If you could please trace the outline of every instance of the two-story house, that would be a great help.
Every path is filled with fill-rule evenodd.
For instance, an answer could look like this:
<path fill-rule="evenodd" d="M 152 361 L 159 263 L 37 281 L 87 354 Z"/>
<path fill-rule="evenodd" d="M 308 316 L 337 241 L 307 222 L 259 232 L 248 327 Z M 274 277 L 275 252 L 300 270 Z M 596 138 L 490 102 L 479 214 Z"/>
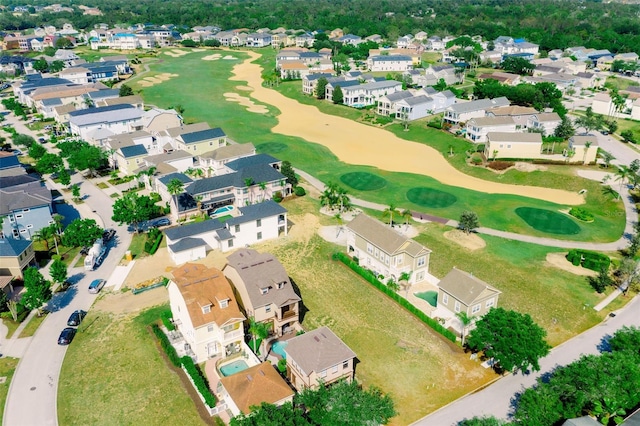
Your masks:
<path fill-rule="evenodd" d="M 223 267 L 223 272 L 233 285 L 239 297 L 238 299 L 246 316 L 262 323 L 269 324 L 271 332 L 278 337 L 286 333 L 295 331 L 299 326 L 299 306 L 301 299 L 295 292 L 286 271 L 280 262 L 271 253 L 261 253 L 252 249 L 241 249 L 227 257 L 227 265 Z"/>
<path fill-rule="evenodd" d="M 373 271 L 378 275 L 383 275 L 383 280 L 392 279 L 397 282 L 402 279 L 402 275 L 410 275 L 408 281 L 411 285 L 424 281 L 427 277 L 431 250 L 399 233 L 394 229 L 362 213 L 347 224 L 346 229 L 347 253 L 351 256 L 357 258 L 360 265 Z"/>
<path fill-rule="evenodd" d="M 324 326 L 289 339 L 284 349 L 286 356 L 287 377 L 294 388 L 299 391 L 306 389 L 315 389 L 323 385 L 329 385 L 340 380 L 352 381 L 355 374 L 355 362 L 356 354 L 337 336 L 328 328 Z"/>
<path fill-rule="evenodd" d="M 134 144 L 135 145 L 126 146 L 118 149 L 115 154 L 116 164 L 121 173 L 128 175 L 137 174 L 136 170 L 143 166 L 144 166 L 144 159 L 148 156 L 148 152 L 144 145 Z"/>
<path fill-rule="evenodd" d="M 51 191 L 39 179 L 29 175 L 24 174 L 15 176 L 0 177 L 0 217 L 2 221 L 2 232 L 5 238 L 9 238 L 31 240 L 34 234 L 43 228 L 53 223 L 52 212 L 52 200 Z"/>
<path fill-rule="evenodd" d="M 382 97 L 378 100 L 377 107 L 377 114 L 387 116 L 395 115 L 396 111 L 396 103 L 403 99 L 410 98 L 414 96 L 412 92 L 408 90 L 403 90 L 386 95 Z"/>
<path fill-rule="evenodd" d="M 467 120 L 465 138 L 474 143 L 483 143 L 487 141 L 487 134 L 490 132 L 516 132 L 516 124 L 512 117 L 508 116 L 500 116 L 496 117 L 490 116 L 474 118 Z"/>
<path fill-rule="evenodd" d="M 115 134 L 119 134 L 142 130 L 143 124 L 142 119 L 143 111 L 130 105 L 114 105 L 112 106 L 93 108 L 69 112 L 69 125 L 71 133 L 87 140 L 90 132 L 99 128 L 106 128 Z"/>
<path fill-rule="evenodd" d="M 562 120 L 558 114 L 554 112 L 550 113 L 537 113 L 533 114 L 528 118 L 527 123 L 527 128 L 534 131 L 541 132 L 543 136 L 550 136 L 554 134 L 556 129 L 561 123 Z"/>
<path fill-rule="evenodd" d="M 0 281 L 2 277 L 10 277 L 8 284 L 3 289 L 8 293 L 13 291 L 10 282 L 14 279 L 23 279 L 23 272 L 26 268 L 35 264 L 35 254 L 32 242 L 28 240 L 21 240 L 10 238 L 0 238 Z"/>
<path fill-rule="evenodd" d="M 348 106 L 357 107 L 362 107 L 371 105 L 375 105 L 378 100 L 387 95 L 402 90 L 402 83 L 394 80 L 386 80 L 382 81 L 378 81 L 362 84 L 352 85 L 345 87 L 341 87 L 343 94 L 343 104 Z"/>
<path fill-rule="evenodd" d="M 486 158 L 495 160 L 499 158 L 508 159 L 537 159 L 541 157 L 543 141 L 540 133 L 498 132 L 489 132 L 486 136 L 485 150 L 484 153 Z"/>
<path fill-rule="evenodd" d="M 487 99 L 483 99 L 467 102 L 457 103 L 446 108 L 443 121 L 455 125 L 462 123 L 466 123 L 469 119 L 482 117 L 486 115 L 486 111 L 490 108 L 510 105 L 509 100 L 505 97 L 499 97 L 501 98 Z"/>
<path fill-rule="evenodd" d="M 465 312 L 469 317 L 481 317 L 492 308 L 498 306 L 498 299 L 501 292 L 480 279 L 471 274 L 454 267 L 438 284 L 438 306 L 442 306 L 454 314 L 461 312 Z"/>
<path fill-rule="evenodd" d="M 219 148 L 213 151 L 210 151 L 199 156 L 199 168 L 203 170 L 208 178 L 210 177 L 228 173 L 229 172 L 225 165 L 238 159 L 247 157 L 254 156 L 256 152 L 254 145 L 250 143 L 238 144 L 233 143 Z"/>
<path fill-rule="evenodd" d="M 188 263 L 172 271 L 173 277 L 167 286 L 173 321 L 194 354 L 195 362 L 199 363 L 214 357 L 224 358 L 240 351 L 243 344 L 244 335 L 243 322 L 246 318 L 241 312 L 230 285 L 220 270 L 193 263 Z"/>
<path fill-rule="evenodd" d="M 177 149 L 182 150 L 198 155 L 211 151 L 224 146 L 227 144 L 227 136 L 221 128 L 215 128 L 181 134 L 175 138 L 175 145 Z"/>
<path fill-rule="evenodd" d="M 413 68 L 413 62 L 412 58 L 406 55 L 380 55 L 378 56 L 369 57 L 368 64 L 369 69 L 373 72 L 378 72 L 382 71 L 391 72 L 404 72 Z"/>

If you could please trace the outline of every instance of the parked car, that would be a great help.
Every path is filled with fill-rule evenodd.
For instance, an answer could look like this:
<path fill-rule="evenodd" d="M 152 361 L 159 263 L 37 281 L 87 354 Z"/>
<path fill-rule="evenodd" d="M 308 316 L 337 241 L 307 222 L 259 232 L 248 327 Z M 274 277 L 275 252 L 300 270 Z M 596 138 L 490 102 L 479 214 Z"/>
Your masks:
<path fill-rule="evenodd" d="M 170 225 L 171 223 L 170 219 L 165 217 L 161 218 L 160 218 L 153 221 L 151 226 L 155 227 L 166 226 Z"/>
<path fill-rule="evenodd" d="M 92 281 L 88 288 L 89 293 L 94 294 L 95 294 L 99 293 L 106 283 L 104 279 L 97 279 L 93 281 Z"/>
<path fill-rule="evenodd" d="M 116 232 L 114 229 L 105 229 L 103 233 L 103 244 L 105 244 L 107 243 L 115 236 Z"/>
<path fill-rule="evenodd" d="M 47 142 L 45 138 L 40 137 L 39 139 L 38 137 L 38 142 L 42 144 L 46 143 Z"/>
<path fill-rule="evenodd" d="M 58 339 L 58 344 L 61 345 L 69 345 L 73 339 L 76 333 L 76 329 L 71 327 L 66 327 L 68 328 L 63 329 Z"/>
<path fill-rule="evenodd" d="M 85 316 L 86 316 L 87 312 L 82 310 L 75 310 L 70 316 L 67 322 L 67 325 L 76 327 L 79 326 Z"/>
<path fill-rule="evenodd" d="M 603 135 L 608 135 L 609 133 L 609 132 L 605 130 L 601 130 L 600 133 Z"/>
<path fill-rule="evenodd" d="M 19 149 L 15 149 L 11 152 L 17 156 L 23 155 L 22 151 L 18 150 Z"/>

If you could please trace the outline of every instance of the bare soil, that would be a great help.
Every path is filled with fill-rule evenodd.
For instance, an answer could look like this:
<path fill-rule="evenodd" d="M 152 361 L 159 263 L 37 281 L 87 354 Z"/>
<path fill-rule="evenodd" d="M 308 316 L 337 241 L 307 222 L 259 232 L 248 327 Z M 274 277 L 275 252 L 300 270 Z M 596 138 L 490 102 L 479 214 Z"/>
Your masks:
<path fill-rule="evenodd" d="M 579 276 L 595 276 L 598 274 L 596 272 L 579 266 L 575 266 L 570 262 L 566 258 L 567 252 L 563 253 L 548 253 L 546 257 L 546 263 L 551 266 Z"/>
<path fill-rule="evenodd" d="M 467 234 L 463 231 L 459 230 L 451 230 L 444 233 L 445 238 L 450 240 L 469 250 L 474 251 L 482 249 L 486 247 L 486 242 L 478 235 L 473 233 Z"/>

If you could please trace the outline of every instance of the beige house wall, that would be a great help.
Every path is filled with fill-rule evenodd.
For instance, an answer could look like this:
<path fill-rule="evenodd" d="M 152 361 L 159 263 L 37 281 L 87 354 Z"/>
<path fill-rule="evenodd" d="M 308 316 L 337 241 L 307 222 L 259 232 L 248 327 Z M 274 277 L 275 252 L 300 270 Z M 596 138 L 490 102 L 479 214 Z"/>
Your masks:
<path fill-rule="evenodd" d="M 520 159 L 536 159 L 541 157 L 542 143 L 507 142 L 494 142 L 487 140 L 485 147 L 485 156 L 489 159 L 499 158 Z M 493 153 L 497 150 L 497 154 Z"/>
<path fill-rule="evenodd" d="M 311 372 L 308 376 L 303 372 L 289 359 L 287 359 L 287 376 L 294 388 L 299 391 L 303 389 L 318 389 L 321 383 L 327 385 L 343 379 L 350 383 L 353 379 L 354 375 L 354 359 L 346 360 L 345 362 L 329 368 L 320 372 Z"/>
<path fill-rule="evenodd" d="M 453 296 L 439 288 L 438 293 L 438 299 L 437 304 L 446 308 L 453 313 L 464 312 L 470 317 L 480 317 L 487 313 L 490 309 L 498 306 L 498 301 L 499 295 L 495 294 L 478 300 L 471 305 L 467 305 Z"/>

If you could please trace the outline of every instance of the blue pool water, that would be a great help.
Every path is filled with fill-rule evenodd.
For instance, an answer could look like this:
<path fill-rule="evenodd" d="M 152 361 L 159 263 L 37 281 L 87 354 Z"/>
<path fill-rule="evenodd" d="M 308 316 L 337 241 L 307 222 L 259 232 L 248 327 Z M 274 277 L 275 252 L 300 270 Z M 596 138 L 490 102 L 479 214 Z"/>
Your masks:
<path fill-rule="evenodd" d="M 249 368 L 247 364 L 244 360 L 237 360 L 227 364 L 220 366 L 220 371 L 222 375 L 226 377 L 232 375 Z"/>
<path fill-rule="evenodd" d="M 351 105 L 355 108 L 364 108 L 366 105 L 363 103 L 355 103 Z"/>
<path fill-rule="evenodd" d="M 235 208 L 234 207 L 229 205 L 230 206 L 225 206 L 218 208 L 213 211 L 212 215 L 217 215 L 226 213 L 231 211 Z"/>
<path fill-rule="evenodd" d="M 286 355 L 284 351 L 284 349 L 287 345 L 288 344 L 285 340 L 284 342 L 277 341 L 273 343 L 271 347 L 271 351 L 279 355 L 284 359 L 286 359 Z"/>

